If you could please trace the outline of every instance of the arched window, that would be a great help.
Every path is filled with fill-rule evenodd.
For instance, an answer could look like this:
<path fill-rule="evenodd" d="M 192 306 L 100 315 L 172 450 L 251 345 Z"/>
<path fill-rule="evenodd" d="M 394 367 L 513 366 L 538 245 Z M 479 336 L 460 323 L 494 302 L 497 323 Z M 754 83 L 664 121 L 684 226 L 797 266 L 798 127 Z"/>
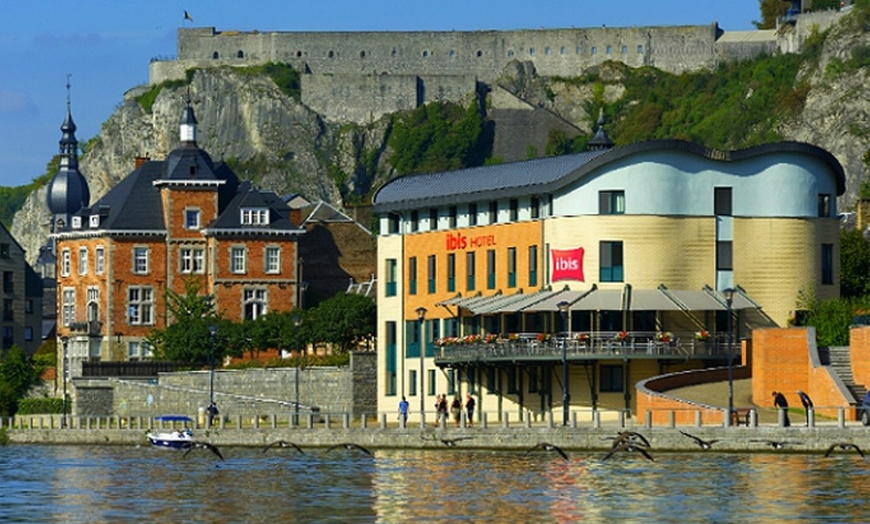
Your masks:
<path fill-rule="evenodd" d="M 482 57 L 483 53 L 481 50 L 479 50 L 476 52 L 476 56 L 478 57 Z"/>
<path fill-rule="evenodd" d="M 302 56 L 302 52 L 301 51 L 297 51 L 296 53 L 296 57 L 299 58 Z"/>
<path fill-rule="evenodd" d="M 429 50 L 423 50 L 422 53 L 422 57 L 426 58 L 427 57 L 428 57 L 430 53 Z"/>
<path fill-rule="evenodd" d="M 212 55 L 213 60 L 214 59 L 218 59 L 219 57 L 219 53 L 216 51 L 214 51 Z"/>
<path fill-rule="evenodd" d="M 366 51 L 362 50 L 364 51 L 360 51 L 360 58 L 364 59 L 366 56 Z"/>
<path fill-rule="evenodd" d="M 335 54 L 334 51 L 330 50 L 328 53 L 328 58 L 334 58 Z"/>
<path fill-rule="evenodd" d="M 243 290 L 243 298 L 244 320 L 255 320 L 260 316 L 267 312 L 267 293 L 266 289 L 260 288 L 249 288 Z"/>
<path fill-rule="evenodd" d="M 240 49 L 237 53 L 237 58 L 244 58 L 244 52 L 241 50 Z"/>

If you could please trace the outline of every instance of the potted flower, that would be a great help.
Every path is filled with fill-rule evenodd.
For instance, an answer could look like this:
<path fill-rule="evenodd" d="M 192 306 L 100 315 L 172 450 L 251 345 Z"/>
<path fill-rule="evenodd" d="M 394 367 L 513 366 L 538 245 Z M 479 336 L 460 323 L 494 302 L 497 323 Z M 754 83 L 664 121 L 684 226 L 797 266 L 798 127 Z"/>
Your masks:
<path fill-rule="evenodd" d="M 622 342 L 628 339 L 628 332 L 624 330 L 623 331 L 617 332 L 614 337 L 615 340 Z"/>
<path fill-rule="evenodd" d="M 510 333 L 508 336 L 508 340 L 511 342 L 515 342 L 519 340 L 519 334 L 517 333 Z"/>
<path fill-rule="evenodd" d="M 492 344 L 496 343 L 499 339 L 499 335 L 490 333 L 490 334 L 485 335 L 484 340 L 485 344 Z"/>
<path fill-rule="evenodd" d="M 589 333 L 579 333 L 575 335 L 575 340 L 579 342 L 586 342 L 590 339 Z"/>
<path fill-rule="evenodd" d="M 710 335 L 710 333 L 706 330 L 701 330 L 695 333 L 695 339 L 699 341 L 705 341 L 709 339 Z"/>
<path fill-rule="evenodd" d="M 656 340 L 663 343 L 668 343 L 673 340 L 673 334 L 669 332 L 659 332 L 656 336 Z"/>
<path fill-rule="evenodd" d="M 537 338 L 538 342 L 546 342 L 550 340 L 551 336 L 549 333 L 538 333 Z"/>

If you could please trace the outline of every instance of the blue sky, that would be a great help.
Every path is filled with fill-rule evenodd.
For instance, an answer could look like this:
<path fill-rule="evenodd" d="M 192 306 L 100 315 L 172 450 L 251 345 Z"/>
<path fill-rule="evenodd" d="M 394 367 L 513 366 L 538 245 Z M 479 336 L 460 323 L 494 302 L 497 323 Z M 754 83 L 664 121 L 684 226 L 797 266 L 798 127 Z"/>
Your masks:
<path fill-rule="evenodd" d="M 174 57 L 176 53 L 176 29 L 182 26 L 213 26 L 219 30 L 301 31 L 370 30 L 457 30 L 664 25 L 702 25 L 717 22 L 725 31 L 753 29 L 752 21 L 760 19 L 758 0 L 732 0 L 724 3 L 705 0 L 591 1 L 587 0 L 535 2 L 527 0 L 447 0 L 424 2 L 416 0 L 149 0 L 60 1 L 54 0 L 0 0 L 0 186 L 24 185 L 43 173 L 53 154 L 58 154 L 59 128 L 65 115 L 67 73 L 71 75 L 71 102 L 80 143 L 94 136 L 123 99 L 124 91 L 148 81 L 148 63 L 152 57 Z M 190 13 L 194 23 L 184 22 L 184 10 Z"/>

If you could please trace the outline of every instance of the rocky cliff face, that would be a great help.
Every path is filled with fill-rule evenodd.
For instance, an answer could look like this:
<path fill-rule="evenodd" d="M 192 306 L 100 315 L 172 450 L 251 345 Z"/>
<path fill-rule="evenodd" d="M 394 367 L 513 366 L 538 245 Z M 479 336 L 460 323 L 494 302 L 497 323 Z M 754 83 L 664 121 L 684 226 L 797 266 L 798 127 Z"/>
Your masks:
<path fill-rule="evenodd" d="M 246 74 L 229 68 L 197 70 L 188 89 L 199 121 L 199 144 L 216 159 L 225 159 L 240 177 L 253 179 L 257 185 L 283 194 L 295 192 L 340 205 L 343 191 L 364 194 L 390 176 L 386 138 L 389 127 L 389 116 L 364 126 L 352 124 L 330 124 L 309 108 L 282 93 L 268 77 Z M 836 65 L 853 59 L 853 49 L 870 49 L 870 38 L 866 27 L 851 22 L 835 27 L 826 42 L 819 63 L 808 66 L 802 75 L 811 85 L 802 114 L 779 127 L 783 137 L 814 144 L 833 152 L 847 172 L 847 194 L 839 200 L 840 211 L 853 206 L 861 183 L 866 177 L 867 138 L 870 134 L 870 84 L 866 65 L 847 74 L 836 74 Z M 144 86 L 129 90 L 124 102 L 103 126 L 99 136 L 90 141 L 79 166 L 89 183 L 93 203 L 133 169 L 136 156 L 163 159 L 178 144 L 178 124 L 188 87 L 162 90 L 148 114 L 134 98 L 148 89 Z M 595 96 L 592 86 L 573 86 L 537 77 L 535 71 L 520 63 L 506 69 L 498 82 L 503 90 L 493 89 L 487 102 L 493 116 L 499 109 L 542 113 L 538 121 L 558 119 L 578 132 L 591 132 L 589 125 L 598 116 L 585 114 Z M 44 188 L 34 193 L 15 217 L 12 232 L 26 250 L 32 264 L 50 229 Z M 610 103 L 618 99 L 624 90 L 618 85 L 609 84 L 602 97 Z M 496 143 L 506 142 L 497 133 L 517 128 L 507 122 L 496 125 Z M 525 137 L 519 141 L 545 143 L 546 137 Z M 547 123 L 523 129 L 558 129 Z M 523 157 L 526 146 L 513 144 Z M 527 114 L 520 121 L 530 121 Z"/>

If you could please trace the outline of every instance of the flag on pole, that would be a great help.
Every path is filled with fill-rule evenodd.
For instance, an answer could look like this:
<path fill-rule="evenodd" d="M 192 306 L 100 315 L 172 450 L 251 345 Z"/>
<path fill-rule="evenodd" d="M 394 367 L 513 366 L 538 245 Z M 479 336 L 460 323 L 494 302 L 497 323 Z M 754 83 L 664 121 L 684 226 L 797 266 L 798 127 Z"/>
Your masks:
<path fill-rule="evenodd" d="M 184 11 L 184 20 L 188 20 L 192 22 L 190 23 L 193 23 L 193 19 L 185 9 Z"/>

